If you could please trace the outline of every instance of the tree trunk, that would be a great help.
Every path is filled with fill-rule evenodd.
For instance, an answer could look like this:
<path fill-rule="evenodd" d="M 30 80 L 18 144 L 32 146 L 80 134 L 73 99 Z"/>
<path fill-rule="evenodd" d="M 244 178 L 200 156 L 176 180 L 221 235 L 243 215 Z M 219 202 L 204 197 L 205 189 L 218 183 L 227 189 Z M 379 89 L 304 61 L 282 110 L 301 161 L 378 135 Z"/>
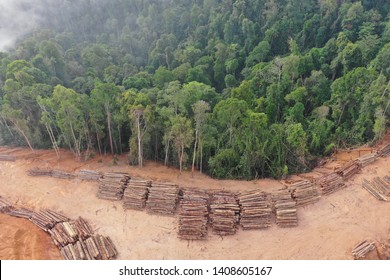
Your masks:
<path fill-rule="evenodd" d="M 180 173 L 182 173 L 182 168 L 184 153 L 184 144 L 182 144 L 181 147 L 179 157 L 179 163 L 180 169 Z"/>
<path fill-rule="evenodd" d="M 55 140 L 54 134 L 50 125 L 46 123 L 46 125 L 45 125 L 47 130 L 54 149 L 58 159 L 60 159 L 60 155 L 59 148 Z"/>
<path fill-rule="evenodd" d="M 168 159 L 169 149 L 170 141 L 168 140 L 166 145 L 165 152 L 165 158 L 164 165 L 167 166 L 168 164 Z"/>
<path fill-rule="evenodd" d="M 107 104 L 105 104 L 105 106 L 107 117 L 107 122 L 109 134 L 110 147 L 111 149 L 111 154 L 114 154 L 113 142 L 112 138 L 111 127 L 111 114 L 109 110 L 109 105 Z"/>
<path fill-rule="evenodd" d="M 143 167 L 143 163 L 142 146 L 141 136 L 140 121 L 140 115 L 141 114 L 137 113 L 136 120 L 137 127 L 137 131 L 138 149 L 138 164 L 141 169 Z"/>
<path fill-rule="evenodd" d="M 196 129 L 195 134 L 194 150 L 193 155 L 192 168 L 191 173 L 191 177 L 194 177 L 195 164 L 196 156 L 197 147 L 198 137 L 198 129 Z"/>
<path fill-rule="evenodd" d="M 202 175 L 203 161 L 203 142 L 202 144 L 200 140 L 200 165 L 199 170 Z"/>
<path fill-rule="evenodd" d="M 17 123 L 12 121 L 16 128 L 21 134 L 24 138 L 29 147 L 34 154 L 35 152 L 35 151 L 32 146 L 28 138 L 24 132 L 17 124 L 15 124 Z"/>

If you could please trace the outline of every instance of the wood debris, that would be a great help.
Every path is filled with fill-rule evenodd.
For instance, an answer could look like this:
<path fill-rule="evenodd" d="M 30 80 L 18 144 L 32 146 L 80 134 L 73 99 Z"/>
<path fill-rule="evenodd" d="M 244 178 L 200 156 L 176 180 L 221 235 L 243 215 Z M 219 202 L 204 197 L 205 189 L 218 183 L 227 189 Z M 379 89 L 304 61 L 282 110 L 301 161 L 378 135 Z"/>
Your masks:
<path fill-rule="evenodd" d="M 336 170 L 336 173 L 343 177 L 344 180 L 346 180 L 353 176 L 355 174 L 359 172 L 361 168 L 361 166 L 358 161 L 352 161 L 348 163 L 341 167 Z"/>
<path fill-rule="evenodd" d="M 125 173 L 105 173 L 99 180 L 100 184 L 99 185 L 99 189 L 97 193 L 97 197 L 102 199 L 111 200 L 121 200 L 123 196 L 124 191 L 128 182 L 130 178 L 129 174 Z"/>
<path fill-rule="evenodd" d="M 342 177 L 339 174 L 335 173 L 330 173 L 319 178 L 318 182 L 317 182 L 323 195 L 327 195 L 332 193 L 340 189 L 345 187 L 345 184 Z"/>
<path fill-rule="evenodd" d="M 100 172 L 88 170 L 81 170 L 77 173 L 77 177 L 83 180 L 92 181 L 97 181 L 101 178 L 102 174 Z"/>
<path fill-rule="evenodd" d="M 210 220 L 211 226 L 214 232 L 220 236 L 231 235 L 235 234 L 237 230 L 237 226 L 239 221 L 239 215 L 240 209 L 238 201 L 237 195 L 233 193 L 224 191 L 218 191 L 212 194 L 210 204 Z"/>
<path fill-rule="evenodd" d="M 359 259 L 363 258 L 370 252 L 376 249 L 375 243 L 366 240 L 356 245 L 352 251 L 352 255 L 353 255 L 355 259 Z"/>
<path fill-rule="evenodd" d="M 16 161 L 16 157 L 12 155 L 2 154 L 0 154 L 0 161 Z"/>
<path fill-rule="evenodd" d="M 276 192 L 272 194 L 272 201 L 273 201 L 276 213 L 276 222 L 278 226 L 283 227 L 293 227 L 298 226 L 298 218 L 297 214 L 296 201 L 292 198 L 291 194 L 287 189 L 283 189 Z"/>
<path fill-rule="evenodd" d="M 359 166 L 364 167 L 370 164 L 376 160 L 378 155 L 376 154 L 378 153 L 371 153 L 362 156 L 357 159 L 357 162 L 361 165 Z"/>
<path fill-rule="evenodd" d="M 11 204 L 10 204 L 0 196 L 0 213 L 5 213 L 9 212 L 12 208 Z"/>
<path fill-rule="evenodd" d="M 163 183 L 153 182 L 149 190 L 148 199 L 146 203 L 146 207 L 149 212 L 154 213 L 166 215 L 171 215 L 175 214 L 178 200 L 179 198 L 179 189 L 176 184 L 168 183 Z"/>
<path fill-rule="evenodd" d="M 382 147 L 378 150 L 378 155 L 381 157 L 386 157 L 390 156 L 390 144 L 388 144 Z"/>
<path fill-rule="evenodd" d="M 365 189 L 376 198 L 379 200 L 388 202 L 389 200 L 390 202 L 390 181 L 386 176 L 384 179 L 378 178 L 380 177 L 376 177 L 371 181 L 364 179 L 363 178 L 363 182 L 362 187 Z"/>
<path fill-rule="evenodd" d="M 191 240 L 202 240 L 207 239 L 208 208 L 209 202 L 210 197 L 207 191 L 202 190 L 188 189 L 184 189 L 182 192 L 182 199 L 180 200 L 180 204 L 178 222 L 179 223 L 178 230 L 178 236 L 180 239 Z"/>
<path fill-rule="evenodd" d="M 266 193 L 257 190 L 240 193 L 238 197 L 241 210 L 240 213 L 240 224 L 244 230 L 259 229 L 265 229 L 271 226 L 271 215 L 272 211 L 270 202 Z"/>
<path fill-rule="evenodd" d="M 28 169 L 27 174 L 30 176 L 51 176 L 52 174 L 52 169 L 44 169 L 38 168 L 34 168 L 29 170 Z"/>
<path fill-rule="evenodd" d="M 52 177 L 62 179 L 71 179 L 75 178 L 75 175 L 71 173 L 65 171 L 59 170 L 53 170 L 51 174 Z"/>
<path fill-rule="evenodd" d="M 308 180 L 300 180 L 298 181 L 297 181 L 285 184 L 288 188 L 289 192 L 290 192 L 293 199 L 296 200 L 296 205 L 297 207 L 301 207 L 317 202 L 320 198 L 319 190 L 318 189 L 316 184 Z"/>
<path fill-rule="evenodd" d="M 151 185 L 151 181 L 137 180 L 129 180 L 129 181 L 126 188 L 124 192 L 123 201 L 123 208 L 126 209 L 144 210 L 148 196 L 149 189 Z"/>

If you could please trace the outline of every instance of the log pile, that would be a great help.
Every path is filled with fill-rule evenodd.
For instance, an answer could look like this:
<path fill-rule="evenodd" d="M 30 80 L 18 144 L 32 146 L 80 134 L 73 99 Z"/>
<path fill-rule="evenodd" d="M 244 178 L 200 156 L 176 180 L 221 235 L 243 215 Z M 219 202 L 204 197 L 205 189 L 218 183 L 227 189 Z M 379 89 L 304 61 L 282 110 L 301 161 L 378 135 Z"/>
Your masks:
<path fill-rule="evenodd" d="M 298 219 L 297 212 L 296 203 L 291 196 L 291 192 L 290 194 L 286 189 L 280 190 L 272 194 L 272 200 L 274 204 L 276 215 L 276 224 L 281 227 L 293 227 L 298 226 Z"/>
<path fill-rule="evenodd" d="M 2 154 L 0 154 L 0 161 L 15 161 L 16 159 L 16 157 L 12 155 Z"/>
<path fill-rule="evenodd" d="M 352 161 L 337 169 L 336 172 L 338 174 L 343 177 L 344 180 L 346 180 L 351 177 L 355 174 L 359 172 L 361 168 L 361 166 L 358 161 Z"/>
<path fill-rule="evenodd" d="M 382 147 L 378 150 L 378 155 L 381 157 L 386 157 L 390 156 L 390 144 L 388 144 Z"/>
<path fill-rule="evenodd" d="M 50 169 L 46 169 L 34 168 L 29 170 L 28 169 L 27 174 L 30 176 L 51 176 L 52 174 L 52 170 Z"/>
<path fill-rule="evenodd" d="M 375 161 L 377 157 L 377 153 L 372 153 L 361 156 L 357 160 L 357 161 L 360 165 L 360 166 L 364 167 L 370 164 Z"/>
<path fill-rule="evenodd" d="M 190 240 L 202 240 L 207 239 L 208 208 L 210 198 L 208 193 L 202 190 L 184 189 L 182 193 L 182 199 L 180 200 L 179 217 L 178 237 L 181 239 Z"/>
<path fill-rule="evenodd" d="M 125 209 L 129 209 L 142 210 L 145 208 L 148 195 L 149 189 L 151 185 L 151 181 L 135 180 L 129 180 L 127 187 L 124 192 L 123 201 L 123 208 Z"/>
<path fill-rule="evenodd" d="M 61 248 L 60 251 L 65 260 L 108 260 L 113 259 L 117 256 L 117 251 L 110 238 L 99 235 L 89 237 L 89 238 L 85 240 L 79 240 L 73 244 L 69 244 Z"/>
<path fill-rule="evenodd" d="M 80 216 L 77 220 L 73 221 L 72 225 L 80 239 L 84 240 L 88 238 L 93 235 L 93 231 L 91 227 L 88 222 L 81 217 Z"/>
<path fill-rule="evenodd" d="M 12 208 L 11 204 L 10 204 L 0 196 L 0 213 L 5 213 L 9 212 Z"/>
<path fill-rule="evenodd" d="M 92 181 L 98 181 L 100 179 L 102 174 L 96 171 L 86 170 L 80 170 L 78 174 L 77 172 L 77 177 L 83 180 Z"/>
<path fill-rule="evenodd" d="M 102 199 L 111 200 L 121 200 L 123 196 L 123 194 L 130 177 L 128 174 L 124 173 L 105 173 L 102 178 L 99 179 L 100 183 L 99 185 L 99 189 L 97 193 L 97 197 Z"/>
<path fill-rule="evenodd" d="M 316 185 L 312 182 L 308 180 L 301 180 L 292 183 L 288 185 L 288 188 L 291 193 L 292 198 L 297 201 L 296 202 L 296 206 L 298 207 L 302 207 L 316 202 L 320 199 L 320 197 L 319 191 Z"/>
<path fill-rule="evenodd" d="M 323 195 L 327 195 L 332 193 L 346 186 L 342 178 L 339 174 L 335 173 L 331 173 L 323 176 L 318 180 L 318 184 Z"/>
<path fill-rule="evenodd" d="M 257 190 L 240 193 L 238 197 L 241 210 L 240 213 L 240 224 L 244 230 L 259 229 L 265 229 L 271 226 L 271 211 L 272 213 L 271 205 L 268 199 L 268 195 L 265 193 Z"/>
<path fill-rule="evenodd" d="M 60 247 L 60 248 L 65 246 L 69 244 L 74 244 L 78 239 L 78 235 L 75 229 L 70 222 L 64 222 L 60 223 L 57 223 L 52 229 L 48 229 L 48 231 L 52 238 L 56 246 Z"/>
<path fill-rule="evenodd" d="M 57 223 L 68 222 L 69 220 L 70 219 L 52 210 L 46 209 L 48 210 L 42 210 L 38 212 L 34 212 L 31 217 L 30 221 L 45 231 L 48 231 L 54 227 Z"/>
<path fill-rule="evenodd" d="M 382 178 L 376 177 L 371 181 L 364 179 L 363 178 L 363 182 L 362 187 L 365 189 L 376 198 L 379 200 L 388 202 L 389 200 L 390 202 L 390 184 L 389 180 L 388 182 L 386 176 L 384 180 L 380 179 Z"/>
<path fill-rule="evenodd" d="M 33 215 L 34 213 L 35 212 L 29 209 L 23 208 L 15 208 L 11 207 L 9 211 L 7 213 L 8 215 L 19 218 L 30 219 Z"/>
<path fill-rule="evenodd" d="M 166 215 L 172 215 L 175 213 L 179 196 L 179 189 L 176 184 L 168 183 L 163 183 L 153 182 L 149 190 L 148 201 L 147 199 L 146 206 L 147 210 L 151 213 L 154 213 Z"/>
<path fill-rule="evenodd" d="M 71 173 L 65 171 L 59 170 L 53 170 L 51 174 L 52 177 L 62 179 L 71 179 L 75 178 L 75 175 Z"/>
<path fill-rule="evenodd" d="M 222 191 L 219 191 L 212 194 L 210 204 L 210 220 L 211 226 L 214 232 L 220 236 L 231 235 L 235 234 L 237 230 L 237 226 L 239 221 L 239 215 L 240 209 L 237 196 L 234 193 Z"/>
<path fill-rule="evenodd" d="M 363 258 L 370 252 L 376 249 L 375 243 L 366 240 L 356 245 L 352 251 L 352 255 L 353 255 L 355 259 L 359 259 Z"/>

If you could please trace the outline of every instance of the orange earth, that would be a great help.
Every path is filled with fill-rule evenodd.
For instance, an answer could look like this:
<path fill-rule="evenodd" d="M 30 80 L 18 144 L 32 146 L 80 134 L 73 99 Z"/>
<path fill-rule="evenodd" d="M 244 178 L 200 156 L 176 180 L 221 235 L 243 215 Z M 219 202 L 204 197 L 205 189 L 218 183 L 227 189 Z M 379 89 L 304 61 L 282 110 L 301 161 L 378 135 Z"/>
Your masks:
<path fill-rule="evenodd" d="M 177 238 L 177 217 L 170 217 L 151 215 L 144 211 L 123 210 L 120 200 L 116 202 L 101 200 L 96 197 L 97 183 L 82 181 L 80 179 L 64 180 L 47 177 L 28 177 L 26 171 L 34 167 L 59 169 L 74 172 L 83 169 L 103 171 L 122 171 L 130 173 L 131 177 L 179 183 L 179 186 L 238 191 L 253 189 L 261 189 L 269 192 L 283 187 L 280 181 L 269 179 L 250 181 L 216 180 L 198 173 L 192 178 L 190 172 L 186 171 L 181 174 L 175 168 L 169 168 L 154 162 L 147 162 L 144 168 L 131 167 L 126 164 L 126 156 L 121 156 L 118 165 L 114 165 L 111 156 L 99 157 L 83 162 L 75 161 L 71 153 L 65 150 L 61 151 L 61 159 L 57 160 L 54 151 L 40 150 L 34 154 L 29 150 L 20 148 L 0 147 L 0 153 L 11 154 L 17 157 L 16 162 L 0 162 L 0 196 L 17 206 L 23 206 L 35 209 L 48 208 L 61 212 L 74 220 L 80 215 L 89 221 L 97 233 L 110 236 L 119 251 L 118 259 L 140 260 L 149 259 L 242 259 L 352 259 L 351 250 L 358 243 L 366 239 L 380 242 L 390 237 L 390 203 L 378 201 L 360 186 L 363 178 L 370 179 L 376 176 L 390 175 L 390 158 L 380 158 L 374 163 L 364 168 L 361 173 L 354 176 L 347 182 L 347 187 L 335 193 L 321 198 L 317 203 L 298 209 L 299 226 L 295 228 L 278 228 L 274 222 L 270 229 L 249 231 L 239 230 L 236 235 L 221 238 L 209 231 L 209 238 L 205 241 L 184 241 Z M 28 221 L 0 215 L 0 259 L 57 259 L 61 257 L 49 236 Z M 332 171 L 336 167 L 365 153 L 370 152 L 371 148 L 362 148 L 357 150 L 341 152 L 329 159 L 325 165 L 306 174 L 292 176 L 291 179 L 302 177 L 316 178 Z"/>

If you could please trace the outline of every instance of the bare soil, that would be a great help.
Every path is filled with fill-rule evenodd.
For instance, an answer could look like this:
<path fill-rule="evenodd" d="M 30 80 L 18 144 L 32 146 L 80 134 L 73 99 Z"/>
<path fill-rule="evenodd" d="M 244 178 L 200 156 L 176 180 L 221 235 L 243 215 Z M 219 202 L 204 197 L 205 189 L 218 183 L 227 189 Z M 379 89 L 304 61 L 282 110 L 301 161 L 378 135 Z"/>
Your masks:
<path fill-rule="evenodd" d="M 147 162 L 144 168 L 131 167 L 126 164 L 126 156 L 121 156 L 118 165 L 114 165 L 111 156 L 99 157 L 83 162 L 76 162 L 70 152 L 62 151 L 62 157 L 58 161 L 53 151 L 43 150 L 32 154 L 29 150 L 18 148 L 0 147 L 0 152 L 17 155 L 17 162 L 0 162 L 0 195 L 16 205 L 29 207 L 34 209 L 49 208 L 59 211 L 71 218 L 85 217 L 99 234 L 110 235 L 119 252 L 118 259 L 158 259 L 301 259 L 352 259 L 351 250 L 358 243 L 365 239 L 382 240 L 389 236 L 390 224 L 390 203 L 379 202 L 360 186 L 363 178 L 371 179 L 376 176 L 390 175 L 390 158 L 381 158 L 348 181 L 346 188 L 328 196 L 323 197 L 315 204 L 298 209 L 299 226 L 295 228 L 278 228 L 274 222 L 269 230 L 244 231 L 240 229 L 236 235 L 221 238 L 210 231 L 208 241 L 184 241 L 177 238 L 177 217 L 170 217 L 151 215 L 144 211 L 123 210 L 121 202 L 102 201 L 96 197 L 97 183 L 75 180 L 62 180 L 49 177 L 28 177 L 25 171 L 34 167 L 50 167 L 74 172 L 83 169 L 105 171 L 124 171 L 130 173 L 132 177 L 177 183 L 181 186 L 211 189 L 222 189 L 236 191 L 259 189 L 270 192 L 283 187 L 280 181 L 269 179 L 250 181 L 216 180 L 197 172 L 193 179 L 190 172 L 186 171 L 181 174 L 174 168 L 168 168 L 156 162 Z M 56 259 L 60 257 L 49 236 L 28 222 L 0 215 L 0 259 Z M 323 166 L 307 174 L 295 175 L 288 179 L 303 177 L 315 178 L 331 172 L 346 161 L 359 157 L 359 151 L 339 153 Z M 23 239 L 22 244 L 18 238 L 22 233 Z M 369 148 L 362 148 L 361 155 Z"/>

